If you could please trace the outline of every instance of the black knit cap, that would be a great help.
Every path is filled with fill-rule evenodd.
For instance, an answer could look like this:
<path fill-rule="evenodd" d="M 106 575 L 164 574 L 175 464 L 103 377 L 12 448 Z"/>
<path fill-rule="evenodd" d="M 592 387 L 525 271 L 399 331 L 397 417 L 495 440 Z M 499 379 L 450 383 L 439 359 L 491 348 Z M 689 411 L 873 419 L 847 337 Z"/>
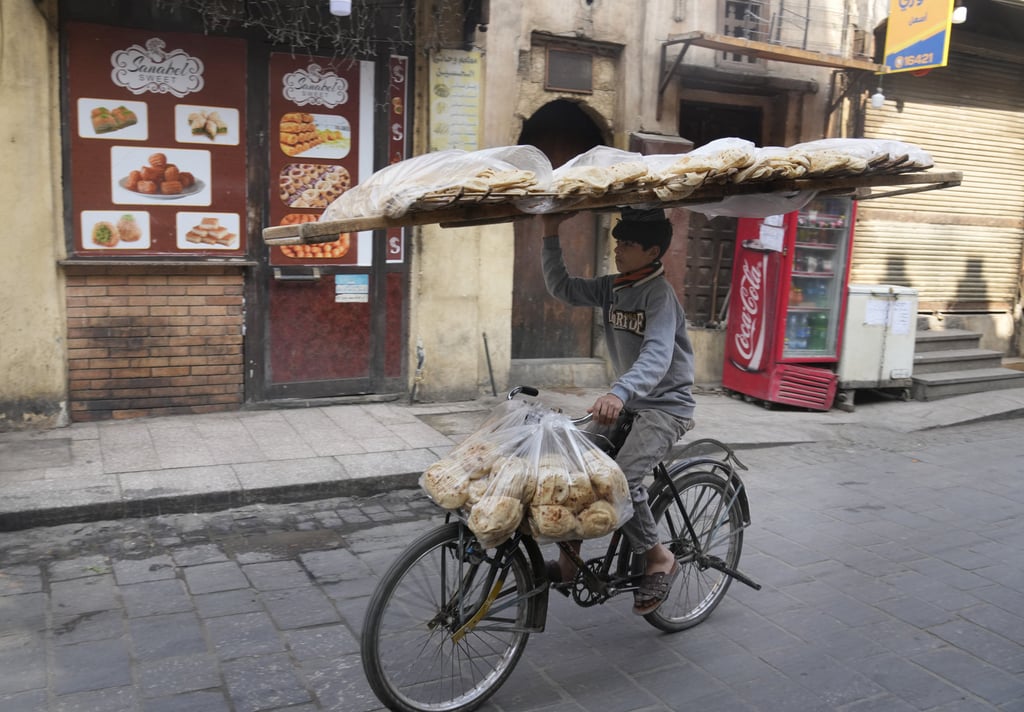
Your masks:
<path fill-rule="evenodd" d="M 621 220 L 612 228 L 612 236 L 618 240 L 636 242 L 646 249 L 655 246 L 659 248 L 659 259 L 667 250 L 672 240 L 672 225 L 666 217 L 664 210 L 659 208 L 642 210 L 626 206 L 621 209 Z"/>

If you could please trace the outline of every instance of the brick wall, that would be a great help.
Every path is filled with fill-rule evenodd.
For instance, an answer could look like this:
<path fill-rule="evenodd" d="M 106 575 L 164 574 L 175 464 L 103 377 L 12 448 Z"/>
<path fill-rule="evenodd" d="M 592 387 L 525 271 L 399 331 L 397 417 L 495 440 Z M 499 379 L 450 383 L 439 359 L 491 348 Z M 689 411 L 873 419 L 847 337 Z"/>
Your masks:
<path fill-rule="evenodd" d="M 70 416 L 75 422 L 157 415 L 236 410 L 244 403 L 243 355 L 244 273 L 239 268 L 198 265 L 185 267 L 129 266 L 105 267 L 77 266 L 66 269 Z"/>

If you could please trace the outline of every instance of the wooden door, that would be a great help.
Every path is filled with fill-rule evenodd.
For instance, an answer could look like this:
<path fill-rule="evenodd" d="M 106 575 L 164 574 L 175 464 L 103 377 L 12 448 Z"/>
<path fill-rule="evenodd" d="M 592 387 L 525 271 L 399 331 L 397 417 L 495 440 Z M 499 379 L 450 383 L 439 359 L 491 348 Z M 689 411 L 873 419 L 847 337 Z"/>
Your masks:
<path fill-rule="evenodd" d="M 688 318 L 694 324 L 700 327 L 719 323 L 727 299 L 732 276 L 732 269 L 737 219 L 721 216 L 713 218 L 695 212 L 690 215 L 688 238 L 686 244 L 686 270 L 683 289 L 683 305 Z M 679 134 L 699 147 L 719 138 L 734 137 L 746 139 L 760 145 L 762 140 L 763 113 L 759 107 L 744 107 L 711 103 L 682 101 L 679 112 Z"/>
<path fill-rule="evenodd" d="M 544 284 L 541 263 L 542 234 L 534 221 L 524 220 L 516 223 L 513 297 L 512 304 L 512 359 L 591 357 L 593 341 L 592 332 L 594 319 L 592 310 L 565 305 L 549 295 Z M 555 167 L 604 142 L 599 129 L 577 104 L 562 99 L 543 106 L 525 124 L 518 143 L 534 145 L 544 152 Z M 561 228 L 561 241 L 566 263 L 573 276 L 594 277 L 597 257 L 597 219 L 591 211 L 566 219 Z"/>

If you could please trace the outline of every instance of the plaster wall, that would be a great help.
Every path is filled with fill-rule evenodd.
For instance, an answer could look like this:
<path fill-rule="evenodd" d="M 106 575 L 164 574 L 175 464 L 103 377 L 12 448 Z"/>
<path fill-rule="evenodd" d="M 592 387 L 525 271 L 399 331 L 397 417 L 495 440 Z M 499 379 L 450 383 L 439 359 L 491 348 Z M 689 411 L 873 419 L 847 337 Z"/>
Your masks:
<path fill-rule="evenodd" d="M 0 287 L 0 430 L 54 426 L 66 423 L 66 372 L 63 279 L 56 262 L 63 257 L 64 243 L 62 216 L 59 103 L 57 85 L 57 40 L 55 3 L 26 0 L 4 0 L 0 5 L 0 128 L 4 171 L 0 171 L 0 211 L 5 225 L 0 234 L 0 251 L 4 256 Z"/>
<path fill-rule="evenodd" d="M 414 239 L 415 270 L 412 276 L 412 298 L 410 313 L 410 333 L 413 344 L 421 344 L 425 353 L 424 369 L 415 389 L 418 401 L 470 400 L 490 390 L 491 372 L 488 368 L 487 353 L 489 348 L 494 379 L 500 389 L 507 384 L 510 361 L 513 237 L 511 225 L 445 229 L 432 225 L 419 228 Z M 487 337 L 487 350 L 484 344 L 484 333 Z"/>
<path fill-rule="evenodd" d="M 682 92 L 679 81 L 670 80 L 661 99 L 662 117 L 657 118 L 662 44 L 688 31 L 718 31 L 718 3 L 705 0 L 647 0 L 643 3 L 575 0 L 554 3 L 543 0 L 490 3 L 487 31 L 475 33 L 474 46 L 483 53 L 483 111 L 481 123 L 481 148 L 516 144 L 524 121 L 546 104 L 559 98 L 578 102 L 604 132 L 609 144 L 626 149 L 630 132 L 676 134 L 676 111 Z M 483 336 L 486 332 L 496 387 L 503 390 L 510 369 L 514 242 L 511 223 L 453 230 L 430 225 L 415 229 L 412 299 L 410 303 L 411 373 L 415 372 L 415 345 L 418 340 L 426 351 L 425 371 L 416 387 L 418 400 L 471 399 L 491 389 Z M 779 101 L 734 94 L 686 94 L 688 99 L 739 103 L 760 100 L 771 120 L 782 127 L 787 144 L 822 136 L 829 70 L 787 63 L 769 62 L 751 72 L 817 82 L 818 94 Z M 546 56 L 543 41 L 558 44 L 559 40 L 588 43 L 595 56 L 592 94 L 549 91 L 544 86 Z M 700 385 L 720 384 L 723 331 L 695 335 L 695 347 L 700 350 L 697 380 Z M 715 67 L 715 52 L 691 47 L 685 61 Z M 420 100 L 423 113 L 418 120 L 418 146 L 424 146 L 428 101 Z M 677 45 L 669 50 L 669 62 L 676 56 Z M 834 0 L 839 9 L 845 0 Z"/>

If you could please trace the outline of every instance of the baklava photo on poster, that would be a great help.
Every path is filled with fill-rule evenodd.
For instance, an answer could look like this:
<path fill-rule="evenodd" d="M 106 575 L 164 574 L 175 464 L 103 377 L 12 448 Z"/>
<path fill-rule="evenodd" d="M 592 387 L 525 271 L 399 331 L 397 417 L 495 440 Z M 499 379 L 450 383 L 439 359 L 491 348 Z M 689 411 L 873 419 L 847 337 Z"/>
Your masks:
<path fill-rule="evenodd" d="M 103 251 L 116 250 L 145 250 L 151 247 L 149 212 L 144 211 L 113 211 L 107 210 L 97 211 L 85 210 L 81 215 L 82 249 Z"/>
<path fill-rule="evenodd" d="M 208 145 L 238 145 L 240 132 L 239 110 L 235 108 L 185 104 L 177 104 L 175 108 L 174 116 L 175 140 L 180 143 L 196 143 Z"/>
<path fill-rule="evenodd" d="M 137 101 L 125 101 L 117 99 L 91 98 L 79 98 L 77 103 L 78 117 L 78 135 L 83 138 L 91 138 L 124 141 L 144 141 L 148 139 L 148 107 L 146 103 Z"/>
<path fill-rule="evenodd" d="M 111 149 L 112 202 L 116 204 L 167 204 L 207 206 L 211 204 L 211 165 L 210 152 L 206 150 L 173 149 L 153 147 L 126 147 L 116 146 Z"/>
<path fill-rule="evenodd" d="M 236 213 L 204 212 L 177 212 L 176 217 L 176 245 L 181 250 L 234 249 L 239 248 L 240 216 Z"/>

